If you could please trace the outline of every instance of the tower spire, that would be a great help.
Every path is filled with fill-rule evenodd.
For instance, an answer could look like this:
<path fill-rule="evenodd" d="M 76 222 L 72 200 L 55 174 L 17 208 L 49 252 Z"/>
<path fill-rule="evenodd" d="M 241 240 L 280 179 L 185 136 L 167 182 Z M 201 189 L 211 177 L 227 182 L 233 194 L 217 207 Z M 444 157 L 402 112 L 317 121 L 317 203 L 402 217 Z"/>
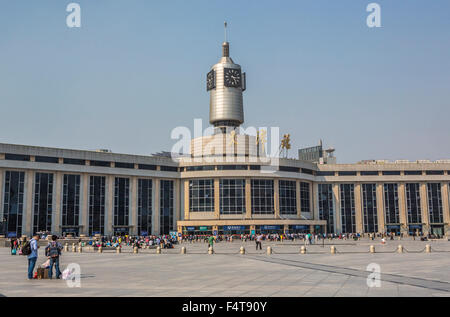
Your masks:
<path fill-rule="evenodd" d="M 227 23 L 225 20 L 224 25 L 224 35 L 225 40 L 223 44 L 222 45 L 222 56 L 225 57 L 229 57 L 229 43 L 227 41 Z"/>
<path fill-rule="evenodd" d="M 223 42 L 227 42 L 227 23 L 225 20 L 224 25 L 224 30 L 225 38 L 224 36 L 225 41 Z"/>

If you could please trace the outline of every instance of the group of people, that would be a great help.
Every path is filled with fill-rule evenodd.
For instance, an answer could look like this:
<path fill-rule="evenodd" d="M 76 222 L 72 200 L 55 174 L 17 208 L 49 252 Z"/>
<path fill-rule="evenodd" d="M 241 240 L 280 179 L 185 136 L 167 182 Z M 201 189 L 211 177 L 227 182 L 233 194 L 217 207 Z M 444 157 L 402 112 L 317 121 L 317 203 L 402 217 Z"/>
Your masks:
<path fill-rule="evenodd" d="M 21 239 L 12 238 L 10 244 L 11 242 L 11 254 L 14 255 L 19 254 L 27 257 L 28 265 L 27 276 L 29 280 L 36 278 L 36 273 L 34 272 L 39 253 L 38 251 L 40 247 L 39 242 L 41 238 L 41 234 L 35 234 L 30 241 L 25 238 Z M 48 276 L 51 280 L 53 273 L 53 265 L 55 268 L 56 278 L 60 280 L 61 274 L 59 263 L 59 259 L 63 248 L 56 235 L 52 235 L 51 239 L 45 248 L 45 256 L 48 260 L 43 264 L 44 268 L 48 268 Z"/>
<path fill-rule="evenodd" d="M 130 236 L 126 235 L 124 236 L 115 236 L 109 237 L 93 238 L 88 241 L 87 244 L 94 246 L 110 247 L 127 246 L 140 248 L 152 246 L 159 246 L 164 249 L 173 248 L 174 244 L 178 243 L 177 238 L 173 236 L 168 235 L 154 236 Z M 81 242 L 81 239 L 78 241 Z"/>

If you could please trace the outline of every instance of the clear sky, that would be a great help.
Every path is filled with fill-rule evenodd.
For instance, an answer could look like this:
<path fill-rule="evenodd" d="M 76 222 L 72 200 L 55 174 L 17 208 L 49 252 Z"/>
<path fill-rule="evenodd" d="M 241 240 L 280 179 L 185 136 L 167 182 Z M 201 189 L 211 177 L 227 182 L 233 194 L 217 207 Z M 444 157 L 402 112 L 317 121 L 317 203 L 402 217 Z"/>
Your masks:
<path fill-rule="evenodd" d="M 0 0 L 0 142 L 80 149 L 106 148 L 120 153 L 147 154 L 170 149 L 175 141 L 170 139 L 170 131 L 177 126 L 193 127 L 193 118 L 202 118 L 207 124 L 209 112 L 209 96 L 205 88 L 205 74 L 220 59 L 224 20 L 228 21 L 231 56 L 247 74 L 247 90 L 244 95 L 245 126 L 279 126 L 282 133 L 291 133 L 293 154 L 300 147 L 316 145 L 321 137 L 325 145 L 335 147 L 338 162 L 349 163 L 364 159 L 450 159 L 450 0 L 375 1 L 381 5 L 381 28 L 367 28 L 366 21 L 368 0 L 311 0 L 307 1 L 227 0 L 163 0 L 66 0 Z M 67 28 L 66 23 L 66 7 L 72 1 L 81 5 L 81 28 Z"/>

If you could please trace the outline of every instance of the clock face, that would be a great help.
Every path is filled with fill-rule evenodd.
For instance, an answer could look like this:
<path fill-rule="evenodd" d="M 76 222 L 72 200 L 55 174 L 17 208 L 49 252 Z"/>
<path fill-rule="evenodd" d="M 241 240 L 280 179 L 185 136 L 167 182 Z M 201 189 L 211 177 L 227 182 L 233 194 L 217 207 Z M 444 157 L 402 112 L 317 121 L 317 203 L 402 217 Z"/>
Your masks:
<path fill-rule="evenodd" d="M 224 68 L 224 82 L 226 87 L 241 87 L 242 79 L 241 73 L 240 69 Z"/>
<path fill-rule="evenodd" d="M 208 91 L 215 88 L 216 87 L 215 78 L 215 72 L 216 71 L 212 70 L 207 74 L 207 91 Z"/>

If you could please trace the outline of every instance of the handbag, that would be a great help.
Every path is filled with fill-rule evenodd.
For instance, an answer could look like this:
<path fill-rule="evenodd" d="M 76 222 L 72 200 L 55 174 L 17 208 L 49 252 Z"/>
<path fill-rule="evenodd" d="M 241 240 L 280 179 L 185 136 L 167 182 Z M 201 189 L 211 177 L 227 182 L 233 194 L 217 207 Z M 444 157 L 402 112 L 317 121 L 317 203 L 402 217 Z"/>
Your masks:
<path fill-rule="evenodd" d="M 50 259 L 46 259 L 48 260 L 42 264 L 43 269 L 44 268 L 48 268 L 50 265 Z"/>

